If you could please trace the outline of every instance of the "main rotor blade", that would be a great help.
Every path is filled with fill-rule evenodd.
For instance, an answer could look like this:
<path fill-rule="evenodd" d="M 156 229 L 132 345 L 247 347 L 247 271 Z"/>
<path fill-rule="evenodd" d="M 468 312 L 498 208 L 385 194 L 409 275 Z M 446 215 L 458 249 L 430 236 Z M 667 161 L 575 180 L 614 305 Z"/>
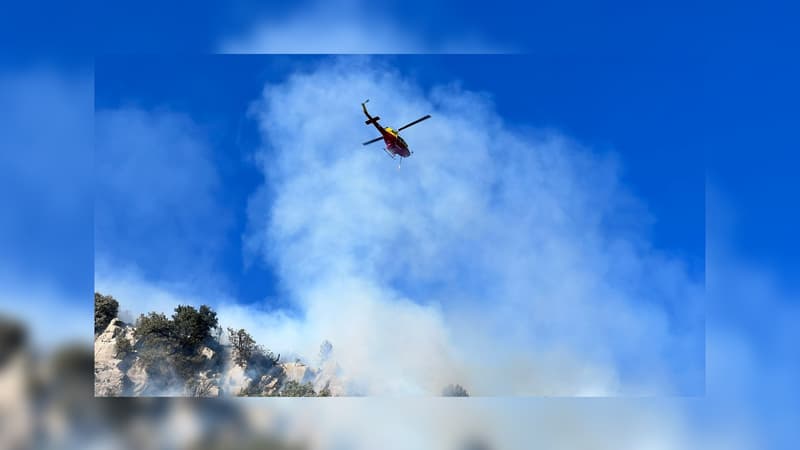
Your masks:
<path fill-rule="evenodd" d="M 381 137 L 376 138 L 365 142 L 361 145 L 369 145 L 369 144 L 377 142 L 383 139 L 382 135 Z"/>
<path fill-rule="evenodd" d="M 430 118 L 431 116 L 432 115 L 427 115 L 425 116 L 420 118 L 397 129 L 398 132 L 404 129 L 423 121 Z"/>

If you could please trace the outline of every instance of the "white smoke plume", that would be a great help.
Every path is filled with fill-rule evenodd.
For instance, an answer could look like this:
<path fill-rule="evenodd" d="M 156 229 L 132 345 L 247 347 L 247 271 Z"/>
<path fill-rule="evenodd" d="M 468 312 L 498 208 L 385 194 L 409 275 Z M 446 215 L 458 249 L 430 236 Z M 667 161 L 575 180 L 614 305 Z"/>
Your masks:
<path fill-rule="evenodd" d="M 302 310 L 301 317 L 289 320 L 254 317 L 251 311 L 241 311 L 236 318 L 249 322 L 261 342 L 313 356 L 322 339 L 329 339 L 343 371 L 367 394 L 436 394 L 447 382 L 463 383 L 474 395 L 583 395 L 689 393 L 703 392 L 703 282 L 690 276 L 682 263 L 656 252 L 647 242 L 648 211 L 620 183 L 620 166 L 611 155 L 598 155 L 556 132 L 521 128 L 505 123 L 488 96 L 447 84 L 426 91 L 395 70 L 365 58 L 328 60 L 279 84 L 267 86 L 252 110 L 265 142 L 258 156 L 266 182 L 250 201 L 250 229 L 245 244 L 277 269 L 283 284 Z M 375 130 L 364 126 L 359 103 L 367 98 L 384 126 L 399 126 L 429 112 L 434 118 L 403 132 L 415 153 L 399 170 L 376 145 L 363 149 L 360 143 L 373 137 Z"/>

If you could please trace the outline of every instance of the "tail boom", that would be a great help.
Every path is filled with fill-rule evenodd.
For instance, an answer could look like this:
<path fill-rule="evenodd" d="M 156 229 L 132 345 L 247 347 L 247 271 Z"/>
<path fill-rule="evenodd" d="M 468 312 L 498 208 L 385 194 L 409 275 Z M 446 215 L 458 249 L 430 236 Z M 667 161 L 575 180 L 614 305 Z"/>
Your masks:
<path fill-rule="evenodd" d="M 362 107 L 363 111 L 367 118 L 365 122 L 366 125 L 373 125 L 383 134 L 382 128 L 380 126 L 378 122 L 381 118 L 378 116 L 371 116 L 366 108 L 366 104 L 369 100 L 368 99 L 362 102 Z"/>

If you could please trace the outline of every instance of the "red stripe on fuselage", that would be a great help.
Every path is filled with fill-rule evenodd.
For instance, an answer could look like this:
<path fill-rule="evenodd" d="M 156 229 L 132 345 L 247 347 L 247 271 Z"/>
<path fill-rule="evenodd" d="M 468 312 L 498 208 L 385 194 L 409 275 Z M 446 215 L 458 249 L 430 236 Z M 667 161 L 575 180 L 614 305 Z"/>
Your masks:
<path fill-rule="evenodd" d="M 409 157 L 410 153 L 409 149 L 399 144 L 399 143 L 392 135 L 392 139 L 385 137 L 384 138 L 386 145 L 386 147 L 389 151 L 402 157 Z"/>

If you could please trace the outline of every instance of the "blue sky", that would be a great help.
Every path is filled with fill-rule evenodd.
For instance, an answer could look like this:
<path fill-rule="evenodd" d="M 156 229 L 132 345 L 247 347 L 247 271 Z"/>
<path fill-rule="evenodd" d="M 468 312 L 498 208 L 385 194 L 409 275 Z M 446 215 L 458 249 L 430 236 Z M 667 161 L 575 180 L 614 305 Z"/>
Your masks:
<path fill-rule="evenodd" d="M 646 205 L 653 219 L 650 229 L 651 243 L 660 250 L 686 260 L 694 276 L 702 280 L 704 255 L 704 150 L 702 142 L 690 139 L 699 120 L 678 94 L 698 87 L 687 74 L 671 69 L 673 62 L 644 61 L 633 58 L 598 58 L 574 60 L 563 57 L 501 56 L 467 57 L 452 56 L 385 57 L 382 61 L 397 68 L 424 88 L 455 81 L 468 90 L 488 92 L 504 119 L 515 125 L 558 129 L 595 151 L 616 153 L 623 167 L 623 181 Z M 100 57 L 96 64 L 96 109 L 109 109 L 134 106 L 147 110 L 162 109 L 187 115 L 201 127 L 212 149 L 212 156 L 221 176 L 219 205 L 234 219 L 227 229 L 215 269 L 224 272 L 242 301 L 251 302 L 279 294 L 279 288 L 263 281 L 272 278 L 270 268 L 257 264 L 244 268 L 240 239 L 246 227 L 246 201 L 263 177 L 249 159 L 260 143 L 253 119 L 246 116 L 250 103 L 258 96 L 265 83 L 284 81 L 292 71 L 315 64 L 319 57 L 161 57 Z"/>
<path fill-rule="evenodd" d="M 705 82 L 700 98 L 707 112 L 704 124 L 707 128 L 698 135 L 711 150 L 709 160 L 709 178 L 731 201 L 729 213 L 735 216 L 736 227 L 732 238 L 741 244 L 744 257 L 765 267 L 794 284 L 800 269 L 796 255 L 800 252 L 800 243 L 796 237 L 800 213 L 794 205 L 797 191 L 797 138 L 790 132 L 797 120 L 793 110 L 800 101 L 800 88 L 795 82 L 800 74 L 800 62 L 791 57 L 797 38 L 780 25 L 766 29 L 754 23 L 748 30 L 758 30 L 757 34 L 744 35 L 736 41 L 737 47 L 721 49 L 701 70 Z M 722 66 L 731 68 L 723 72 L 715 69 Z"/>
<path fill-rule="evenodd" d="M 3 272 L 14 279 L 17 273 L 25 273 L 56 289 L 72 292 L 90 292 L 92 285 L 91 266 L 93 258 L 93 237 L 90 232 L 92 220 L 92 181 L 84 176 L 76 176 L 93 162 L 91 154 L 84 150 L 92 146 L 92 84 L 86 70 L 65 70 L 56 75 L 49 69 L 38 68 L 21 74 L 0 69 L 0 101 L 5 106 L 0 112 L 3 150 L 0 154 L 0 178 L 13 187 L 0 189 L 3 217 L 0 228 L 3 239 L 1 245 L 9 268 Z M 47 124 L 47 132 L 42 132 L 42 120 Z M 61 148 L 61 152 L 51 153 L 54 147 Z M 69 255 L 68 259 L 52 256 Z"/>
<path fill-rule="evenodd" d="M 705 44 L 712 44 L 723 37 L 709 31 L 705 25 L 708 20 L 721 16 L 738 20 L 751 12 L 743 5 L 727 2 L 724 9 L 712 3 L 702 6 L 691 3 L 643 4 L 636 2 L 618 2 L 613 5 L 594 5 L 588 2 L 573 1 L 556 4 L 527 4 L 509 1 L 488 3 L 476 1 L 460 2 L 457 8 L 445 3 L 385 1 L 378 4 L 350 1 L 336 4 L 351 15 L 362 12 L 367 14 L 364 23 L 382 17 L 390 17 L 408 30 L 407 39 L 419 34 L 432 41 L 468 30 L 485 38 L 491 38 L 531 53 L 570 54 L 585 52 L 596 54 L 651 54 L 654 48 L 660 53 L 681 50 L 701 53 Z M 67 8 L 54 4 L 50 8 L 64 8 L 43 16 L 36 5 L 21 4 L 11 5 L 6 16 L 20 19 L 3 22 L 2 30 L 29 49 L 64 54 L 92 54 L 157 52 L 206 53 L 216 49 L 221 38 L 239 33 L 264 21 L 284 21 L 294 16 L 310 17 L 322 2 L 284 3 L 246 0 L 230 4 L 211 2 L 196 2 L 191 9 L 181 5 L 150 1 L 139 2 L 134 6 L 78 1 Z M 87 24 L 89 16 L 99 18 Z"/>

